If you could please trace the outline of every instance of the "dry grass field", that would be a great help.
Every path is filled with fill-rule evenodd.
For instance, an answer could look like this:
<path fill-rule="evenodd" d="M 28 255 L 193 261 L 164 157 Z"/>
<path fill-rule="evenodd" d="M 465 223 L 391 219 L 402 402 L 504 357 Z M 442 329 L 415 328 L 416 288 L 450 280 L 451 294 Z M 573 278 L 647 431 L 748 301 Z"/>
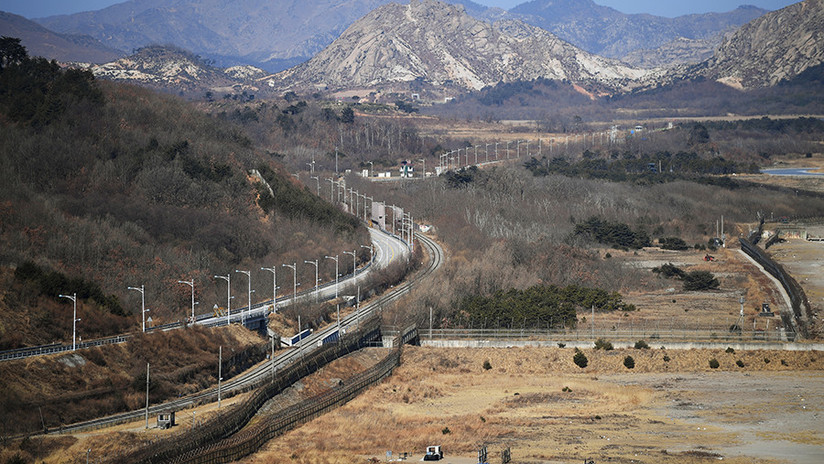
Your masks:
<path fill-rule="evenodd" d="M 767 329 L 767 318 L 757 316 L 763 302 L 768 302 L 776 312 L 786 306 L 776 286 L 753 264 L 742 255 L 736 242 L 731 242 L 731 247 L 709 252 L 716 260 L 709 262 L 703 259 L 708 252 L 696 250 L 676 251 L 647 248 L 638 251 L 622 252 L 610 251 L 616 259 L 622 260 L 629 266 L 648 271 L 647 291 L 624 293 L 625 301 L 636 305 L 639 311 L 626 313 L 596 314 L 596 328 L 638 329 L 639 333 L 665 333 L 670 330 L 699 328 L 717 331 L 720 335 L 738 320 L 740 309 L 739 297 L 745 296 L 745 328 L 752 328 L 754 321 L 758 329 Z M 674 279 L 664 279 L 653 274 L 652 269 L 670 262 L 688 272 L 699 270 L 712 272 L 720 282 L 720 289 L 708 291 L 684 291 L 681 281 Z M 775 317 L 769 328 L 774 329 L 779 321 Z M 579 330 L 586 330 L 589 326 L 582 324 Z"/>
<path fill-rule="evenodd" d="M 824 427 L 819 419 L 824 403 L 824 356 L 818 353 L 762 352 L 728 353 L 723 350 L 624 350 L 604 351 L 584 350 L 590 362 L 584 370 L 572 363 L 573 350 L 556 348 L 446 349 L 406 347 L 401 367 L 390 377 L 350 403 L 268 443 L 259 453 L 246 459 L 244 463 L 291 463 L 314 464 L 385 461 L 387 451 L 412 453 L 410 460 L 419 460 L 426 445 L 443 445 L 447 463 L 472 462 L 479 445 L 488 444 L 491 462 L 500 462 L 500 450 L 510 446 L 514 463 L 577 463 L 590 456 L 596 462 L 644 463 L 769 462 L 820 462 L 824 457 Z M 623 361 L 628 354 L 635 359 L 635 369 L 624 368 Z M 708 367 L 711 357 L 720 361 L 718 370 Z M 489 361 L 490 369 L 484 369 L 484 361 Z"/>

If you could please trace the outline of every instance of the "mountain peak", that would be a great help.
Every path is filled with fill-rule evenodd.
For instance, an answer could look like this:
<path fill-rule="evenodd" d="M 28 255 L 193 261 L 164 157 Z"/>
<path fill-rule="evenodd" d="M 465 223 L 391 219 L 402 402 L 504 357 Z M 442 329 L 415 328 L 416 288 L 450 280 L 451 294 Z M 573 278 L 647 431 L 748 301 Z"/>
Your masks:
<path fill-rule="evenodd" d="M 477 89 L 500 82 L 541 78 L 567 80 L 615 89 L 623 87 L 632 79 L 640 78 L 647 73 L 615 61 L 589 54 L 565 42 L 548 32 L 517 20 L 503 20 L 490 24 L 471 17 L 463 8 L 432 0 L 415 0 L 406 5 L 390 4 L 377 8 L 356 22 L 328 47 L 306 63 L 277 75 L 275 81 L 277 86 L 287 88 L 302 86 L 331 89 L 380 87 L 403 83 L 425 83 L 439 88 Z"/>

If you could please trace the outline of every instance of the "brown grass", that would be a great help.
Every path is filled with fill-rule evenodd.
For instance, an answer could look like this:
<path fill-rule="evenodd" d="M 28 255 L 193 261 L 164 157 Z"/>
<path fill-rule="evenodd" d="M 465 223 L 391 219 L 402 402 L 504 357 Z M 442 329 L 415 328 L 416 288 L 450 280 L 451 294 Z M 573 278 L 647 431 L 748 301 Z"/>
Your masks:
<path fill-rule="evenodd" d="M 227 378 L 261 359 L 264 354 L 256 349 L 262 342 L 258 335 L 235 326 L 228 328 L 210 329 L 196 328 L 138 335 L 128 343 L 81 350 L 76 352 L 30 358 L 0 364 L 0 388 L 4 393 L 0 403 L 0 422 L 4 435 L 41 430 L 43 423 L 49 428 L 142 407 L 145 403 L 145 379 L 146 361 L 151 362 L 152 403 L 198 391 L 216 382 L 218 346 L 223 346 L 224 360 L 236 360 L 227 364 L 223 377 Z"/>
<path fill-rule="evenodd" d="M 715 461 L 718 453 L 704 447 L 735 441 L 728 432 L 710 427 L 700 431 L 662 416 L 657 409 L 667 404 L 666 390 L 599 380 L 600 375 L 673 372 L 711 372 L 707 360 L 715 356 L 722 365 L 717 371 L 747 371 L 806 369 L 823 370 L 824 357 L 807 353 L 771 352 L 726 353 L 722 350 L 666 351 L 671 361 L 663 362 L 664 350 L 617 350 L 608 352 L 585 350 L 591 365 L 583 370 L 572 364 L 572 349 L 532 348 L 457 350 L 407 347 L 401 365 L 391 377 L 347 405 L 269 443 L 259 452 L 242 463 L 277 463 L 296 462 L 308 464 L 362 462 L 373 456 L 382 460 L 385 450 L 421 454 L 426 445 L 441 444 L 449 457 L 472 456 L 481 444 L 488 444 L 491 456 L 497 456 L 501 448 L 511 446 L 518 462 L 576 462 L 588 456 L 600 461 L 666 463 L 699 463 Z M 621 364 L 627 353 L 636 359 L 636 368 L 631 372 Z M 727 463 L 759 462 L 748 457 L 723 456 Z M 485 371 L 483 361 L 489 360 L 493 368 Z M 739 358 L 746 363 L 743 369 L 734 364 Z M 820 439 L 817 432 L 805 440 Z M 763 358 L 773 359 L 768 365 Z"/>

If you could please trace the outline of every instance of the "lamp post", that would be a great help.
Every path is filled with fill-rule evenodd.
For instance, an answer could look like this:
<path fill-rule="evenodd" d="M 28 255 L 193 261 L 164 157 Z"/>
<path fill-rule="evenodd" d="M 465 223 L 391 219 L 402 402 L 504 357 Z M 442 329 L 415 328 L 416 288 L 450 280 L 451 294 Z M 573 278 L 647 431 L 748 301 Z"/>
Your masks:
<path fill-rule="evenodd" d="M 61 294 L 58 296 L 61 298 L 65 298 L 69 299 L 73 301 L 73 320 L 72 327 L 73 325 L 72 347 L 72 351 L 76 351 L 76 322 L 80 320 L 77 317 L 77 301 L 76 292 L 71 295 L 67 295 Z"/>
<path fill-rule="evenodd" d="M 242 310 L 242 324 L 245 325 L 245 315 L 251 311 L 251 276 L 250 271 L 235 270 L 236 273 L 241 273 L 246 275 L 248 280 L 248 288 L 247 305 L 247 309 L 245 313 Z"/>
<path fill-rule="evenodd" d="M 274 266 L 270 268 L 262 267 L 259 269 L 272 272 L 273 276 L 273 312 L 277 312 L 277 305 L 276 298 L 277 294 L 276 275 L 276 269 Z"/>
<path fill-rule="evenodd" d="M 312 176 L 309 178 L 316 180 L 317 188 L 317 196 L 320 197 L 319 176 Z"/>
<path fill-rule="evenodd" d="M 485 151 L 486 163 L 490 162 L 489 161 L 489 153 L 488 149 L 491 144 L 490 143 L 486 143 L 488 144 L 485 144 Z"/>
<path fill-rule="evenodd" d="M 334 179 L 330 178 L 326 178 L 324 179 L 330 182 L 330 202 L 333 203 L 334 203 L 334 186 L 335 182 Z"/>
<path fill-rule="evenodd" d="M 195 292 L 194 285 L 194 281 L 193 279 L 190 281 L 185 281 L 179 280 L 178 283 L 183 284 L 189 285 L 191 288 L 191 320 L 193 324 L 195 321 L 195 315 L 194 308 L 195 304 L 194 297 Z"/>
<path fill-rule="evenodd" d="M 366 246 L 367 245 L 362 245 L 359 247 L 364 248 L 368 248 L 370 251 L 370 263 L 372 263 L 373 259 L 374 249 L 372 245 Z"/>
<path fill-rule="evenodd" d="M 142 323 L 142 331 L 144 332 L 146 331 L 145 320 L 145 315 L 146 311 L 145 304 L 145 290 L 143 285 L 140 287 L 128 287 L 128 290 L 132 290 L 137 291 L 141 293 L 141 297 L 142 305 L 141 303 Z"/>
<path fill-rule="evenodd" d="M 364 220 L 367 221 L 368 221 L 369 217 L 366 200 L 368 199 L 371 202 L 373 202 L 373 197 L 369 197 L 364 194 Z"/>
<path fill-rule="evenodd" d="M 293 307 L 297 306 L 296 305 L 296 289 L 297 285 L 296 278 L 296 263 L 291 264 L 293 265 L 285 264 L 281 266 L 291 268 L 293 271 Z"/>
<path fill-rule="evenodd" d="M 314 265 L 316 271 L 315 274 L 315 296 L 316 302 L 318 299 L 318 285 L 319 281 L 318 274 L 318 260 L 310 261 L 305 259 L 304 263 Z"/>
<path fill-rule="evenodd" d="M 231 325 L 231 304 L 230 306 L 231 298 L 231 286 L 230 273 L 225 276 L 220 275 L 216 275 L 213 277 L 227 281 L 227 325 Z"/>
<path fill-rule="evenodd" d="M 339 255 L 333 256 L 335 257 L 329 256 L 328 255 L 324 257 L 327 259 L 332 259 L 336 262 L 335 269 L 335 299 L 339 298 L 338 297 L 338 283 Z"/>
<path fill-rule="evenodd" d="M 357 266 L 356 260 L 357 256 L 356 255 L 356 250 L 355 250 L 351 252 L 347 251 L 343 251 L 344 254 L 349 254 L 353 256 L 353 274 L 355 283 L 357 283 L 356 264 Z"/>

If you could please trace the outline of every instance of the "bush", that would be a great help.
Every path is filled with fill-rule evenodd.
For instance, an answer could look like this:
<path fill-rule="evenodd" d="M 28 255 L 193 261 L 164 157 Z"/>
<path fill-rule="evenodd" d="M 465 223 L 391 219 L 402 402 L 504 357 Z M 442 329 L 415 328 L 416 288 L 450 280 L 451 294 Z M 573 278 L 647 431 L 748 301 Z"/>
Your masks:
<path fill-rule="evenodd" d="M 578 367 L 583 368 L 587 367 L 588 363 L 588 359 L 583 352 L 577 349 L 573 357 L 573 361 Z"/>
<path fill-rule="evenodd" d="M 442 430 L 442 434 L 445 435 L 449 434 L 451 433 L 451 429 L 450 431 L 449 427 L 444 427 Z"/>
<path fill-rule="evenodd" d="M 562 388 L 562 392 L 572 392 L 572 390 L 567 386 L 565 386 Z"/>
<path fill-rule="evenodd" d="M 625 367 L 629 369 L 633 369 L 635 367 L 635 363 L 634 359 L 630 356 L 626 356 L 624 359 L 623 363 Z"/>
<path fill-rule="evenodd" d="M 743 368 L 745 365 L 742 360 L 741 361 L 740 359 L 736 361 L 736 365 L 741 368 Z"/>
<path fill-rule="evenodd" d="M 664 355 L 663 360 L 664 362 L 668 362 L 672 359 L 667 355 Z"/>
<path fill-rule="evenodd" d="M 764 362 L 765 364 L 769 364 L 770 363 L 770 359 L 768 358 L 764 358 Z"/>
<path fill-rule="evenodd" d="M 636 342 L 634 346 L 635 349 L 649 349 L 649 345 L 643 340 L 640 340 Z"/>
<path fill-rule="evenodd" d="M 651 272 L 658 274 L 662 277 L 667 278 L 676 278 L 683 279 L 687 273 L 681 269 L 671 263 L 667 263 L 657 267 L 653 268 Z"/>
<path fill-rule="evenodd" d="M 710 368 L 715 369 L 717 369 L 720 365 L 720 364 L 717 359 L 713 358 L 709 360 L 709 364 Z"/>
<path fill-rule="evenodd" d="M 683 289 L 687 291 L 707 290 L 719 288 L 720 283 L 713 274 L 707 271 L 693 271 L 686 274 L 683 279 L 684 280 Z"/>
<path fill-rule="evenodd" d="M 557 346 L 560 348 L 565 348 L 566 344 L 564 343 L 559 342 L 558 344 L 557 342 Z"/>
<path fill-rule="evenodd" d="M 688 249 L 689 247 L 683 239 L 676 237 L 668 237 L 659 239 L 659 244 L 662 249 L 682 251 Z"/>
<path fill-rule="evenodd" d="M 600 338 L 595 341 L 595 349 L 601 349 L 605 351 L 609 351 L 614 349 L 613 345 L 608 341 L 607 341 Z"/>
<path fill-rule="evenodd" d="M 484 370 L 488 370 L 492 369 L 492 368 L 491 364 L 489 360 L 485 360 L 483 363 L 483 368 Z"/>
<path fill-rule="evenodd" d="M 731 347 L 727 347 L 725 351 L 727 353 L 735 354 L 735 350 Z"/>

